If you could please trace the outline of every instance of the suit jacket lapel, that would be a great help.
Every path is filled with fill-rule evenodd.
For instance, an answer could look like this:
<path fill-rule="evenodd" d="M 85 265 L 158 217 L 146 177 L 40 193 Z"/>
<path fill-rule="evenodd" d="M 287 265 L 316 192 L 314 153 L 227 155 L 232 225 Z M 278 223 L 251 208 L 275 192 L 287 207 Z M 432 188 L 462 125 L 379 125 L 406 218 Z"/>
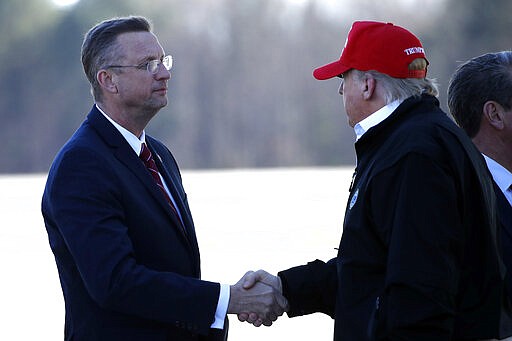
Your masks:
<path fill-rule="evenodd" d="M 96 130 L 104 140 L 113 150 L 114 156 L 128 168 L 144 185 L 150 194 L 166 212 L 175 225 L 180 230 L 188 243 L 188 239 L 184 234 L 180 226 L 179 218 L 171 210 L 167 202 L 144 165 L 124 138 L 114 126 L 97 110 L 95 105 L 88 116 L 88 121 Z"/>
<path fill-rule="evenodd" d="M 176 173 L 166 167 L 159 153 L 150 142 L 150 138 L 147 137 L 146 142 L 152 153 L 156 164 L 161 174 L 164 179 L 181 215 L 186 233 L 184 236 L 188 241 L 195 256 L 196 262 L 196 270 L 200 278 L 200 256 L 198 244 L 193 221 L 190 210 L 185 201 L 185 194 L 183 188 L 178 189 L 178 185 L 180 182 Z"/>
<path fill-rule="evenodd" d="M 115 156 L 123 163 L 139 178 L 146 188 L 158 203 L 167 213 L 169 215 L 176 225 L 180 224 L 179 219 L 171 210 L 165 198 L 162 194 L 160 189 L 155 184 L 155 182 L 149 173 L 147 169 L 130 147 L 126 148 L 118 148 L 115 152 Z"/>
<path fill-rule="evenodd" d="M 181 215 L 186 232 L 190 238 L 192 242 L 196 240 L 194 224 L 191 215 L 188 205 L 185 204 L 183 196 L 178 189 L 176 184 L 180 182 L 177 178 L 177 175 L 170 171 L 164 164 L 159 153 L 152 147 L 148 141 L 147 141 L 154 156 L 155 162 L 158 168 L 166 183 L 168 188 L 172 195 L 176 203 L 178 209 Z"/>

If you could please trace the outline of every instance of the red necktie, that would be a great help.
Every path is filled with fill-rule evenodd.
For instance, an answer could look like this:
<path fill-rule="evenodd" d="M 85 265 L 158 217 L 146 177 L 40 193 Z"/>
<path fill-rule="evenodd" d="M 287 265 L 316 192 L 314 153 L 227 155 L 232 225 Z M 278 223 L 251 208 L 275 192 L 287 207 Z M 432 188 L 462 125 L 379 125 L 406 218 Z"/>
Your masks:
<path fill-rule="evenodd" d="M 172 210 L 176 215 L 182 226 L 183 230 L 186 231 L 181 223 L 181 220 L 173 203 L 167 192 L 164 187 L 160 177 L 158 169 L 153 158 L 150 150 L 145 143 L 142 143 L 142 147 L 141 152 L 139 157 L 143 162 L 146 167 L 154 180 L 156 184 L 160 189 Z"/>

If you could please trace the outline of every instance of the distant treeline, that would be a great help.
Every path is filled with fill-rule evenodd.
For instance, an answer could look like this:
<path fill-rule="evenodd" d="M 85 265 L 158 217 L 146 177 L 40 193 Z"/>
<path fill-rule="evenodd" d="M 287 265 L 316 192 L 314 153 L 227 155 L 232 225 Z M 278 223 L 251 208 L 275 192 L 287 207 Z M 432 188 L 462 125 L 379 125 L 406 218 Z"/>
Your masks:
<path fill-rule="evenodd" d="M 0 104 L 2 147 L 0 173 L 46 172 L 57 151 L 83 120 L 93 102 L 80 62 L 80 48 L 84 33 L 96 22 L 114 16 L 137 14 L 150 18 L 162 45 L 176 60 L 169 86 L 169 105 L 160 112 L 147 129 L 149 133 L 163 140 L 174 152 L 182 168 L 211 168 L 354 165 L 353 132 L 347 124 L 336 80 L 316 81 L 311 75 L 313 68 L 338 58 L 351 23 L 355 20 L 367 19 L 393 22 L 411 29 L 424 43 L 430 63 L 429 76 L 437 79 L 440 85 L 442 106 L 446 108 L 445 95 L 450 75 L 460 62 L 484 52 L 511 49 L 512 0 L 425 0 L 420 2 L 389 0 L 374 1 L 366 0 L 344 1 L 344 9 L 338 12 L 322 7 L 322 0 L 311 0 L 303 7 L 293 7 L 285 0 L 155 0 L 151 2 L 83 0 L 68 10 L 54 8 L 49 0 L 1 0 L 0 5 Z"/>

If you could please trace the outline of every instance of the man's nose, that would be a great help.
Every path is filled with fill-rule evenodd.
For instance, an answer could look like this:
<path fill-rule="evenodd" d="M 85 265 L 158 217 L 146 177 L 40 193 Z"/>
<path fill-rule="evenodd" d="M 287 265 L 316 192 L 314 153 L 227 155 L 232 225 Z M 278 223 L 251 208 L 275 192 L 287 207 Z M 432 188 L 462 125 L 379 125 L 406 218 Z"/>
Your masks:
<path fill-rule="evenodd" d="M 154 75 L 156 79 L 170 79 L 171 77 L 171 71 L 166 69 L 166 68 L 162 63 L 158 65 L 158 70 L 156 74 Z"/>

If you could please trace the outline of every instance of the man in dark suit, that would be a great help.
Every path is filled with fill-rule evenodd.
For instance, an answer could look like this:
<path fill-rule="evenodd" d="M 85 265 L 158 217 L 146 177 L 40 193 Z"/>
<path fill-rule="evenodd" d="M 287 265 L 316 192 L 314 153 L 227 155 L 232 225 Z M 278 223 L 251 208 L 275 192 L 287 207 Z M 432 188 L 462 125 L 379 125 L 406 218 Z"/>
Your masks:
<path fill-rule="evenodd" d="M 85 37 L 82 48 L 82 63 L 91 86 L 95 104 L 84 122 L 57 155 L 50 170 L 42 201 L 42 211 L 52 250 L 55 256 L 65 301 L 65 340 L 85 341 L 100 340 L 224 340 L 227 336 L 227 314 L 257 309 L 262 324 L 269 325 L 284 311 L 287 302 L 274 288 L 262 285 L 252 292 L 242 288 L 240 282 L 232 286 L 200 280 L 200 256 L 193 222 L 177 164 L 170 151 L 160 142 L 144 133 L 145 126 L 167 102 L 167 84 L 171 76 L 172 56 L 167 56 L 146 19 L 138 16 L 103 21 L 92 28 Z"/>
<path fill-rule="evenodd" d="M 498 209 L 498 216 L 501 227 L 501 235 L 504 261 L 508 268 L 510 273 L 512 269 L 512 51 L 504 51 L 495 53 L 489 53 L 473 58 L 459 66 L 450 81 L 448 92 L 448 103 L 451 113 L 457 122 L 466 132 L 484 156 L 488 167 L 493 177 Z M 512 276 L 509 276 L 508 286 L 512 291 Z"/>

